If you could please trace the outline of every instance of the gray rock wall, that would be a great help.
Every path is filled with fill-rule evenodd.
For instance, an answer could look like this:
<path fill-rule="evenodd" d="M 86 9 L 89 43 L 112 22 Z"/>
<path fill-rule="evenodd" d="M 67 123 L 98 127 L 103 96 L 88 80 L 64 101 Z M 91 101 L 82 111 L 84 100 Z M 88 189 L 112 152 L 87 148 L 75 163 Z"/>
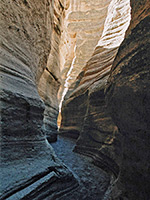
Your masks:
<path fill-rule="evenodd" d="M 52 18 L 53 18 L 51 10 L 53 5 L 48 1 L 46 5 L 44 2 L 37 3 L 36 1 L 21 1 L 17 2 L 13 1 L 1 1 L 1 73 L 1 83 L 2 99 L 1 103 L 2 121 L 2 131 L 5 135 L 3 136 L 6 137 L 6 133 L 12 137 L 12 133 L 16 138 L 20 133 L 27 137 L 32 131 L 32 135 L 39 133 L 42 125 L 44 106 L 44 104 L 40 97 L 38 93 L 36 84 L 38 77 L 43 71 L 46 65 L 48 56 L 50 51 L 51 43 L 51 32 Z M 39 12 L 43 9 L 43 13 Z"/>
<path fill-rule="evenodd" d="M 118 24 L 120 15 L 118 14 L 109 25 L 107 31 L 104 28 L 106 36 L 104 35 L 94 53 L 70 89 L 65 98 L 62 110 L 62 123 L 60 131 L 66 135 L 78 137 L 77 144 L 75 150 L 80 153 L 88 155 L 92 157 L 95 164 L 112 172 L 117 178 L 117 189 L 114 189 L 113 195 L 113 199 L 149 199 L 149 179 L 149 171 L 150 167 L 149 162 L 149 138 L 150 128 L 149 115 L 150 111 L 149 102 L 150 98 L 149 83 L 149 69 L 150 41 L 149 26 L 150 0 L 138 1 L 130 0 L 131 10 L 131 22 L 124 39 L 118 50 L 109 46 L 112 42 L 113 36 L 117 42 L 118 31 L 115 38 L 115 30 L 120 30 L 117 25 L 112 28 L 116 18 Z M 124 28 L 124 22 L 125 12 L 120 22 Z M 100 44 L 108 48 L 100 50 Z M 73 110 L 73 118 L 71 118 L 72 112 L 68 112 Z M 73 124 L 76 131 L 72 131 Z M 81 111 L 78 110 L 83 104 Z M 86 99 L 82 97 L 86 94 Z M 86 111 L 82 112 L 85 107 Z M 122 2 L 124 6 L 125 1 Z M 119 127 L 119 133 L 117 129 Z M 111 74 L 109 79 L 109 74 Z"/>
<path fill-rule="evenodd" d="M 44 76 L 43 84 L 40 80 L 44 73 L 48 71 L 46 67 L 51 48 L 52 40 L 54 10 L 53 1 L 23 0 L 16 1 L 10 0 L 1 0 L 0 5 L 1 30 L 0 28 L 1 42 L 0 79 L 1 95 L 0 108 L 1 106 L 1 122 L 0 161 L 0 179 L 2 184 L 0 184 L 0 199 L 14 200 L 15 199 L 56 199 L 78 187 L 78 183 L 72 174 L 56 156 L 52 148 L 48 143 L 45 137 L 43 129 L 43 125 L 44 109 L 51 106 L 50 103 L 56 101 L 53 109 L 56 109 L 55 116 L 55 123 L 52 117 L 51 122 L 56 124 L 57 114 L 57 99 L 56 97 L 59 84 L 56 84 L 57 78 L 53 72 L 47 72 L 49 76 Z M 53 90 L 49 91 L 45 98 L 39 96 L 38 89 L 42 84 L 48 85 L 51 83 Z M 57 2 L 56 8 L 59 4 L 58 11 L 61 6 L 61 2 Z M 47 100 L 51 96 L 51 102 Z M 58 71 L 57 66 L 56 67 L 56 71 Z"/>
<path fill-rule="evenodd" d="M 120 160 L 119 156 L 121 153 L 120 147 L 121 147 L 120 139 L 120 135 L 116 126 L 112 120 L 110 115 L 107 111 L 107 107 L 105 101 L 105 96 L 104 92 L 113 62 L 118 51 L 119 46 L 124 37 L 127 28 L 130 22 L 130 6 L 129 1 L 125 0 L 120 1 L 116 1 L 112 0 L 108 8 L 107 18 L 105 20 L 102 36 L 101 36 L 93 54 L 86 64 L 82 71 L 79 75 L 76 80 L 69 89 L 65 97 L 62 108 L 62 119 L 60 131 L 63 135 L 78 138 L 77 143 L 75 150 L 80 153 L 88 155 L 92 157 L 95 164 L 103 168 L 108 171 L 117 176 L 119 172 L 119 168 Z"/>
<path fill-rule="evenodd" d="M 150 16 L 150 1 L 131 1 L 132 11 L 132 18 L 131 23 L 124 40 L 120 47 L 112 68 L 106 91 L 106 98 L 109 111 L 115 123 L 118 127 L 122 135 L 123 145 L 123 160 L 120 177 L 118 184 L 122 183 L 124 188 L 123 197 L 129 199 L 149 199 L 150 195 L 149 187 L 150 183 L 150 165 L 149 161 L 150 155 L 149 137 L 150 131 L 150 105 L 149 107 L 150 99 L 150 56 Z"/>

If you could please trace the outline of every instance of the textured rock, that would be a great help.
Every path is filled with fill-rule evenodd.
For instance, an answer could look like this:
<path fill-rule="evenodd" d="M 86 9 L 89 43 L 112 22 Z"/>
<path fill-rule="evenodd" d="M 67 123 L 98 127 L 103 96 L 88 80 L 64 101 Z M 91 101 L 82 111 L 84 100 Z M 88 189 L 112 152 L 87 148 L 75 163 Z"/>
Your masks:
<path fill-rule="evenodd" d="M 123 42 L 120 47 L 117 55 L 113 64 L 111 75 L 108 82 L 107 91 L 106 89 L 107 104 L 111 115 L 115 123 L 118 127 L 122 135 L 123 140 L 123 161 L 121 169 L 120 181 L 118 185 L 122 182 L 124 190 L 122 195 L 128 199 L 149 199 L 150 195 L 149 187 L 150 183 L 150 162 L 149 164 L 150 154 L 149 138 L 150 130 L 150 88 L 150 50 L 150 0 L 140 1 L 131 0 L 132 12 L 132 18 L 130 26 L 126 34 L 125 40 Z"/>
<path fill-rule="evenodd" d="M 80 133 L 83 123 L 84 117 L 86 113 L 87 105 L 88 93 L 85 93 L 80 95 L 75 98 L 70 98 L 63 103 L 62 110 L 62 118 L 60 130 L 59 130 L 62 135 L 63 132 L 65 136 L 69 136 L 77 139 Z"/>
<path fill-rule="evenodd" d="M 103 31 L 104 22 L 107 15 L 107 11 L 110 0 L 101 0 L 97 1 L 97 0 L 92 1 L 88 0 L 84 1 L 76 1 L 72 0 L 69 7 L 66 11 L 65 23 L 64 24 L 60 48 L 61 53 L 60 62 L 61 69 L 62 85 L 59 92 L 60 99 L 63 99 L 67 91 L 69 86 L 73 83 L 78 75 L 82 70 L 86 63 L 92 55 L 94 51 L 96 45 Z M 62 95 L 63 92 L 63 97 Z"/>
<path fill-rule="evenodd" d="M 76 143 L 76 140 L 64 137 L 58 136 L 58 138 L 57 142 L 52 144 L 52 145 L 54 149 L 57 153 L 58 157 L 62 159 L 65 164 L 74 172 L 75 177 L 79 180 L 80 184 L 77 190 L 69 195 L 65 195 L 65 200 L 87 200 L 85 199 L 92 200 L 100 200 L 104 199 L 104 196 L 106 196 L 106 192 L 110 183 L 110 176 L 104 171 L 93 164 L 94 163 L 92 163 L 88 161 L 92 160 L 85 156 L 76 153 L 72 151 L 71 151 L 74 147 Z"/>
<path fill-rule="evenodd" d="M 68 17 L 68 32 L 74 34 L 76 38 L 76 42 L 74 51 L 75 57 L 74 63 L 73 64 L 74 66 L 71 72 L 71 78 L 70 82 L 72 83 L 75 79 L 76 77 L 85 65 L 89 58 L 92 54 L 97 43 L 102 33 L 105 20 L 107 13 L 107 8 L 109 4 L 110 0 L 105 1 L 101 0 L 100 1 L 94 0 L 94 2 L 92 2 L 88 0 L 89 1 L 80 1 L 75 3 L 75 5 L 72 5 L 71 12 Z"/>
<path fill-rule="evenodd" d="M 22 1 L 2 0 L 0 3 L 0 9 L 1 27 L 0 31 L 1 39 L 1 59 L 0 64 L 1 76 L 1 124 L 0 161 L 0 174 L 1 186 L 0 199 L 54 199 L 60 197 L 76 188 L 78 184 L 72 174 L 55 155 L 51 147 L 48 143 L 43 133 L 43 118 L 45 105 L 41 98 L 45 101 L 46 107 L 44 123 L 47 119 L 46 113 L 51 112 L 47 109 L 51 106 L 56 119 L 57 118 L 58 108 L 56 96 L 59 84 L 57 78 L 58 75 L 53 72 L 50 67 L 46 67 L 47 61 L 51 47 L 51 37 L 53 30 L 53 1 L 46 1 L 26 0 Z M 37 90 L 49 85 L 50 81 L 52 90 L 46 94 L 44 88 L 40 98 Z M 60 12 L 62 8 L 61 2 L 54 2 Z M 56 66 L 56 72 L 59 74 L 58 66 Z M 56 42 L 53 35 L 53 40 L 52 45 Z M 51 122 L 54 123 L 53 116 Z M 53 55 L 53 46 L 51 53 Z M 52 104 L 55 100 L 56 103 Z"/>
<path fill-rule="evenodd" d="M 51 39 L 52 43 L 51 44 L 51 51 L 48 60 L 47 65 L 45 65 L 46 68 L 41 76 L 39 77 L 38 88 L 39 93 L 45 104 L 44 119 L 44 124 L 43 126 L 46 131 L 48 139 L 54 137 L 56 141 L 57 135 L 57 134 L 53 132 L 57 132 L 57 123 L 58 109 L 58 104 L 57 95 L 59 88 L 61 84 L 60 69 L 60 59 L 59 61 L 60 55 L 59 49 L 61 36 L 64 16 L 64 11 L 65 7 L 64 6 L 63 1 L 55 1 L 54 8 L 54 18 L 52 34 Z"/>
<path fill-rule="evenodd" d="M 122 0 L 124 1 L 112 1 L 109 6 L 108 11 L 108 15 L 106 19 L 104 28 L 103 33 L 93 54 L 80 74 L 77 78 L 76 82 L 72 85 L 67 94 L 64 101 L 62 109 L 62 121 L 61 125 L 60 132 L 67 136 L 78 138 L 76 148 L 75 146 L 75 151 L 92 157 L 95 164 L 103 168 L 108 171 L 111 171 L 116 177 L 119 172 L 119 165 L 121 161 L 121 145 L 118 130 L 107 111 L 105 100 L 104 90 L 106 86 L 107 80 L 109 76 L 111 67 L 118 50 L 118 47 L 122 41 L 124 37 L 125 32 L 129 24 L 130 18 L 130 8 L 129 1 Z"/>
<path fill-rule="evenodd" d="M 57 130 L 58 103 L 57 98 L 57 93 L 60 86 L 61 79 L 60 78 L 59 55 L 59 47 L 64 10 L 63 2 L 55 1 L 54 8 L 52 8 L 53 0 L 50 4 L 48 0 L 47 3 L 42 2 L 36 5 L 36 1 L 33 2 L 33 6 L 30 1 L 17 2 L 7 1 L 9 3 L 1 1 L 1 28 L 1 45 L 2 49 L 1 70 L 2 75 L 1 79 L 2 97 L 2 113 L 4 109 L 2 116 L 2 131 L 7 132 L 14 132 L 15 135 L 21 131 L 26 132 L 30 132 L 30 129 L 40 133 L 42 128 L 45 132 L 49 134 L 51 130 Z M 10 110 L 7 102 L 13 106 Z M 43 112 L 44 108 L 44 124 L 42 127 L 43 121 Z M 21 112 L 21 121 L 18 116 Z M 44 11 L 41 15 L 40 9 Z M 51 47 L 52 47 L 51 54 L 49 55 Z M 45 104 L 44 107 L 43 100 Z"/>
<path fill-rule="evenodd" d="M 112 185 L 117 182 L 117 189 L 112 193 L 113 199 L 149 199 L 150 172 L 149 155 L 150 111 L 149 102 L 150 96 L 149 83 L 150 75 L 149 71 L 150 37 L 149 27 L 150 23 L 150 0 L 131 0 L 132 14 L 132 20 L 123 42 L 120 47 L 130 20 L 130 11 L 129 0 L 96 0 L 92 1 L 86 0 L 79 1 L 59 0 L 52 1 L 20 0 L 1 0 L 0 6 L 1 28 L 0 32 L 1 38 L 1 59 L 0 63 L 1 79 L 1 140 L 0 144 L 1 154 L 1 176 L 2 184 L 0 194 L 0 199 L 67 199 L 74 198 L 73 190 L 77 189 L 78 183 L 72 174 L 56 156 L 48 142 L 56 141 L 58 106 L 60 100 L 71 85 L 63 103 L 61 132 L 65 133 L 64 135 L 78 138 L 75 150 L 91 157 L 95 165 L 105 169 L 113 174 Z M 111 75 L 106 85 L 112 66 Z M 107 105 L 105 101 L 105 89 L 106 93 Z M 110 114 L 106 112 L 108 106 Z M 123 149 L 120 139 L 123 141 Z M 122 156 L 123 160 L 121 165 Z"/>
<path fill-rule="evenodd" d="M 8 199 L 6 200 L 23 199 L 51 199 L 55 199 L 61 197 L 65 194 L 77 188 L 78 184 L 76 180 L 71 173 L 62 163 L 56 156 L 51 147 L 45 140 L 33 141 L 25 141 L 21 140 L 23 141 L 7 142 L 1 144 L 1 150 L 0 177 L 2 182 L 0 190 L 0 200 Z"/>
<path fill-rule="evenodd" d="M 39 133 L 42 125 L 43 114 L 44 106 L 43 102 L 39 96 L 36 87 L 36 81 L 39 74 L 43 69 L 46 64 L 48 55 L 50 50 L 51 26 L 52 17 L 49 11 L 51 7 L 50 3 L 46 5 L 42 2 L 38 4 L 24 1 L 22 3 L 21 1 L 17 3 L 13 1 L 1 1 L 1 52 L 1 77 L 2 101 L 1 105 L 2 117 L 2 131 L 5 135 L 5 137 L 11 135 L 19 136 L 20 132 L 27 137 L 31 131 L 30 129 L 32 128 L 33 135 Z M 41 18 L 39 10 L 41 9 L 48 9 L 48 13 L 47 11 L 46 14 L 42 13 Z M 47 23 L 49 24 L 49 28 L 47 28 Z M 45 40 L 41 39 L 45 37 Z"/>

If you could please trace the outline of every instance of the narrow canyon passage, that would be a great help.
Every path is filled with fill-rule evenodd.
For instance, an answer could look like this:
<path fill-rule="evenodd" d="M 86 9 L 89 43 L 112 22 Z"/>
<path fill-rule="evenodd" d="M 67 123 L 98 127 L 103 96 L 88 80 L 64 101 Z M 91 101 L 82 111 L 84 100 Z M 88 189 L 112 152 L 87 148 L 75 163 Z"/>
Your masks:
<path fill-rule="evenodd" d="M 150 88 L 150 0 L 0 0 L 0 106 L 0 200 L 150 200 L 150 195 Z"/>
<path fill-rule="evenodd" d="M 74 152 L 73 151 L 76 141 L 73 139 L 68 138 L 60 136 L 58 136 L 58 138 L 57 142 L 51 144 L 55 151 L 57 156 L 58 156 L 74 175 L 75 177 L 79 182 L 79 186 L 72 194 L 68 194 L 61 199 L 70 200 L 70 199 L 75 200 L 81 200 L 79 199 L 86 200 L 99 200 L 103 199 L 107 190 L 110 185 L 110 178 L 108 174 L 104 171 L 98 167 L 97 167 L 93 164 L 92 163 L 92 159 Z"/>

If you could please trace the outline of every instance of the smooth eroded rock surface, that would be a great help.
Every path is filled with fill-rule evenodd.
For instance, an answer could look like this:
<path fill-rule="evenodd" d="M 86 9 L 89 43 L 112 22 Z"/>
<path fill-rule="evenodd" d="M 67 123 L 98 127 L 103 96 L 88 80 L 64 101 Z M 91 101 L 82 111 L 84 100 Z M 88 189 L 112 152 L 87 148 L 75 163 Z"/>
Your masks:
<path fill-rule="evenodd" d="M 22 1 L 2 0 L 0 3 L 0 9 L 1 27 L 0 31 L 1 39 L 0 81 L 1 93 L 1 99 L 0 103 L 1 109 L 1 120 L 0 163 L 0 174 L 0 199 L 6 199 L 11 200 L 22 199 L 55 199 L 61 197 L 65 194 L 77 188 L 78 184 L 76 180 L 72 174 L 60 160 L 56 156 L 52 148 L 48 143 L 45 137 L 45 131 L 47 127 L 43 127 L 43 116 L 44 118 L 44 125 L 46 120 L 51 122 L 56 129 L 56 122 L 58 110 L 57 99 L 56 97 L 59 85 L 57 76 L 51 69 L 46 67 L 48 58 L 51 49 L 51 45 L 57 41 L 51 42 L 54 25 L 53 15 L 54 9 L 53 1 L 46 1 L 28 0 Z M 60 1 L 54 3 L 59 11 L 62 10 Z M 44 87 L 50 85 L 51 82 L 51 91 L 47 92 Z M 38 93 L 38 88 L 42 88 L 43 92 L 40 97 Z M 48 120 L 46 114 L 52 112 L 53 116 L 50 115 Z M 56 65 L 56 72 L 59 71 Z M 53 54 L 53 46 L 51 54 Z"/>
<path fill-rule="evenodd" d="M 125 32 L 129 24 L 130 20 L 130 5 L 128 0 L 116 1 L 112 0 L 108 8 L 108 13 L 105 22 L 102 35 L 99 40 L 93 54 L 86 64 L 82 71 L 79 75 L 76 80 L 69 89 L 65 97 L 62 108 L 62 120 L 60 130 L 60 135 L 61 133 L 65 136 L 70 136 L 78 139 L 76 144 L 75 151 L 89 156 L 93 158 L 95 164 L 104 169 L 110 172 L 117 177 L 119 172 L 119 167 L 121 160 L 121 148 L 120 135 L 116 126 L 107 111 L 107 107 L 105 101 L 105 96 L 104 92 L 108 78 L 110 74 L 110 70 L 115 57 L 118 51 L 118 48 L 124 37 Z"/>
<path fill-rule="evenodd" d="M 92 55 L 97 44 L 102 34 L 105 20 L 107 15 L 108 7 L 110 0 L 101 0 L 97 1 L 97 0 L 92 1 L 88 0 L 84 1 L 77 1 L 71 0 L 69 8 L 65 11 L 65 18 L 63 30 L 61 39 L 60 48 L 60 64 L 62 81 L 62 85 L 59 91 L 59 100 L 63 99 L 68 89 L 85 66 L 87 62 Z"/>
<path fill-rule="evenodd" d="M 13 200 L 20 199 L 18 200 L 35 199 L 33 200 L 40 199 L 56 199 L 71 191 L 72 191 L 78 187 L 78 183 L 72 174 L 56 156 L 52 148 L 45 139 L 37 141 L 29 141 L 20 141 L 10 142 L 1 143 L 1 160 L 0 169 L 1 167 L 0 177 L 2 182 L 0 189 L 0 199 L 5 200 L 5 199 L 9 200 Z"/>
<path fill-rule="evenodd" d="M 149 143 L 150 125 L 150 22 L 150 0 L 144 0 L 84 0 L 80 1 L 70 0 L 47 0 L 43 1 L 33 0 L 1 0 L 0 5 L 0 43 L 1 49 L 0 72 L 0 102 L 1 112 L 0 171 L 0 200 L 25 200 L 29 199 L 40 200 L 50 200 L 54 199 L 69 200 L 89 199 L 138 200 L 149 200 L 150 194 L 149 188 L 150 182 L 150 147 Z M 60 133 L 65 136 L 77 139 L 75 144 L 67 139 L 60 139 L 53 145 L 59 155 L 65 163 L 61 162 L 57 157 L 49 143 L 57 140 L 57 116 L 62 105 L 62 117 Z M 87 155 L 88 159 L 76 153 Z M 61 124 L 59 116 L 58 124 Z M 69 153 L 73 148 L 74 152 Z M 95 167 L 89 161 L 96 165 Z"/>
<path fill-rule="evenodd" d="M 21 1 L 17 2 L 13 1 L 1 1 L 1 62 L 0 64 L 1 68 L 1 90 L 2 94 L 1 105 L 2 129 L 1 129 L 4 134 L 3 136 L 10 135 L 19 136 L 20 132 L 27 136 L 29 133 L 32 126 L 33 136 L 35 131 L 40 132 L 42 124 L 44 105 L 37 91 L 36 84 L 36 80 L 38 76 L 39 71 L 44 69 L 42 68 L 46 65 L 48 54 L 49 56 L 51 41 L 50 42 L 51 35 L 51 31 L 52 15 L 50 11 L 52 7 L 51 3 L 45 5 L 45 3 L 41 1 L 38 5 L 36 1 L 32 2 L 28 1 Z M 47 8 L 46 16 L 44 13 L 40 14 L 39 10 L 44 10 Z M 47 23 L 49 23 L 49 28 L 47 27 Z M 44 40 L 41 38 L 45 38 Z"/>
<path fill-rule="evenodd" d="M 150 183 L 150 165 L 149 161 L 150 157 L 150 148 L 149 144 L 150 134 L 150 83 L 150 31 L 150 1 L 137 1 L 131 0 L 132 12 L 132 16 L 131 23 L 126 35 L 125 39 L 121 45 L 112 67 L 111 75 L 108 82 L 106 93 L 107 104 L 111 115 L 115 123 L 118 127 L 122 135 L 123 141 L 123 161 L 121 169 L 120 181 L 118 185 L 122 182 L 124 190 L 122 197 L 129 199 L 149 199 L 150 195 L 149 187 Z"/>

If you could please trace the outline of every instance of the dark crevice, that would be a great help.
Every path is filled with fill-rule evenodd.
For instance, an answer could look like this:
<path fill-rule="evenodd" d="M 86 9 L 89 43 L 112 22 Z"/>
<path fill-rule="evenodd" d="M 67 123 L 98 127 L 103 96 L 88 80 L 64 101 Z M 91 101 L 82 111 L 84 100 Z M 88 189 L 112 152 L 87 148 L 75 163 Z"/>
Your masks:
<path fill-rule="evenodd" d="M 62 9 L 63 11 L 64 9 L 64 7 L 60 1 L 59 2 L 60 6 Z"/>
<path fill-rule="evenodd" d="M 54 24 L 54 28 L 55 32 L 59 35 L 61 35 L 61 31 L 58 25 L 56 24 Z"/>
<path fill-rule="evenodd" d="M 59 83 L 60 83 L 57 77 L 51 72 L 50 71 L 46 66 L 46 69 L 53 78 L 53 79 Z"/>

